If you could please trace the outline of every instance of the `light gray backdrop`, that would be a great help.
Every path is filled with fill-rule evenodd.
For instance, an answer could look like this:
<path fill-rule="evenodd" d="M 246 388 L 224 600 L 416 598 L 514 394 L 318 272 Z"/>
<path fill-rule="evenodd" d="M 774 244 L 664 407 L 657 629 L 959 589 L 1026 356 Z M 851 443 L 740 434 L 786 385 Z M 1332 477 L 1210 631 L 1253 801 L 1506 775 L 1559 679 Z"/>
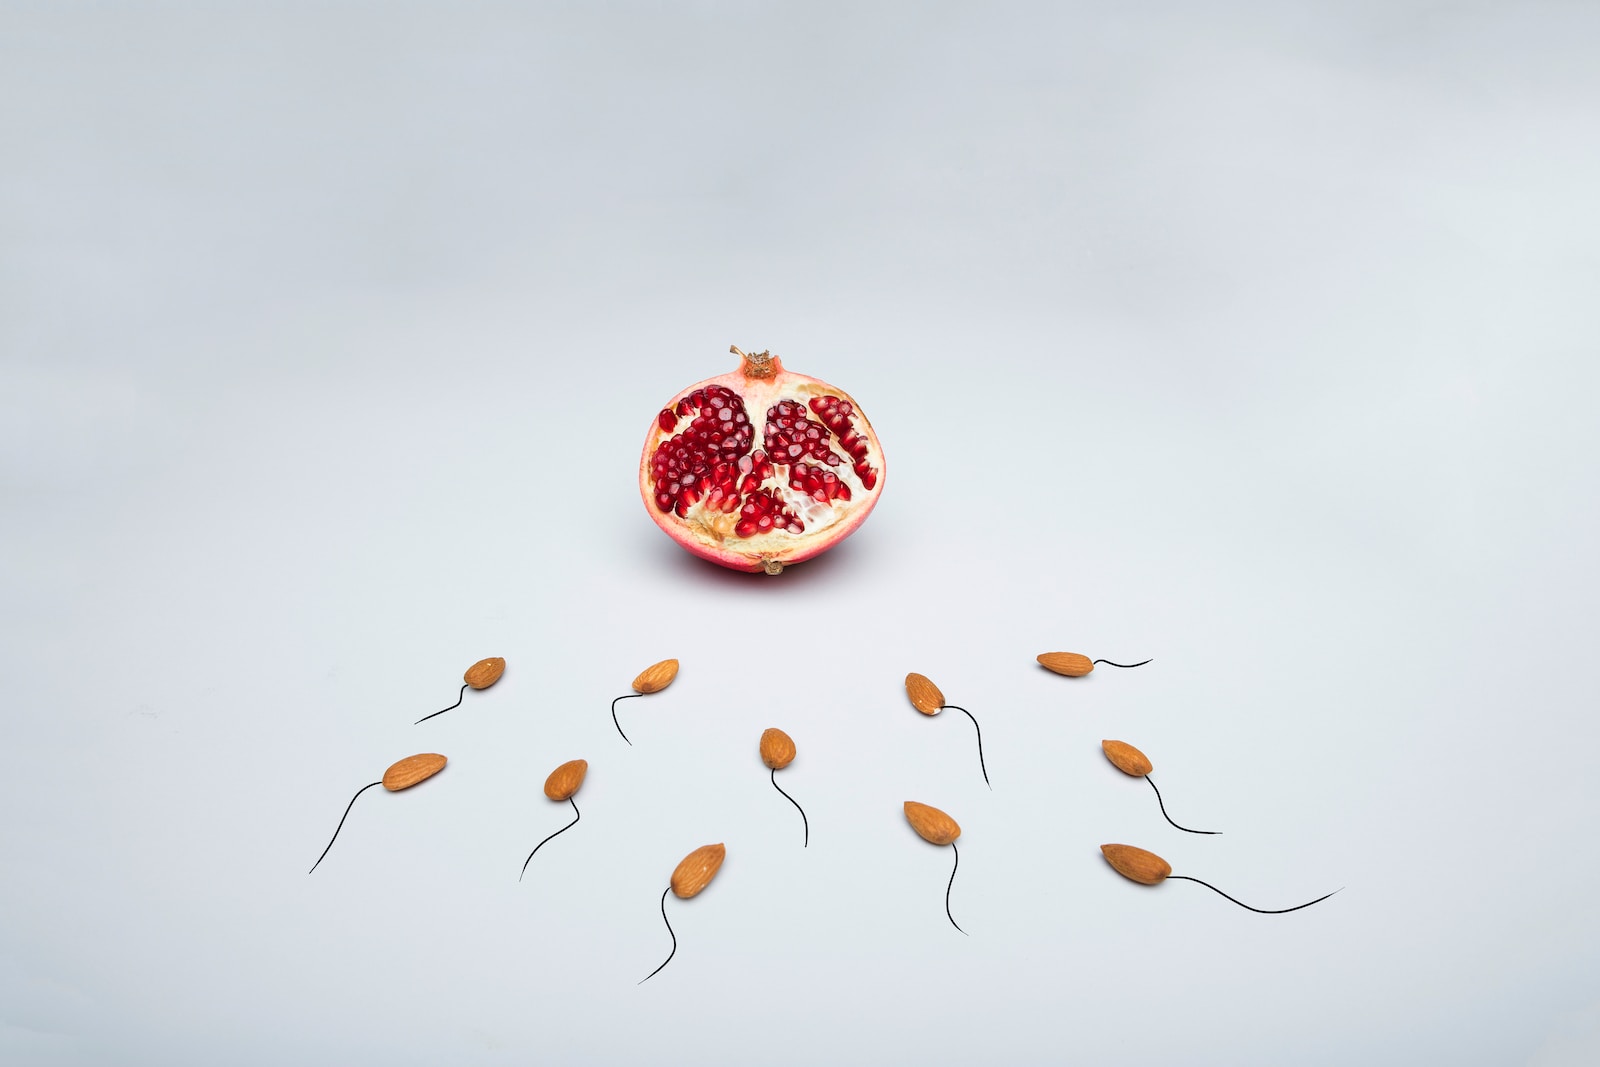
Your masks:
<path fill-rule="evenodd" d="M 0 758 L 0 1058 L 19 1064 L 413 1063 L 1593 1063 L 1600 1052 L 1595 676 L 1600 9 L 1585 3 L 718 4 L 59 4 L 0 2 Z M 646 519 L 633 479 L 648 420 L 679 387 L 733 367 L 727 345 L 762 348 L 855 394 L 881 433 L 890 467 L 881 507 L 847 545 L 776 579 L 729 575 L 689 559 Z M 1096 847 L 1137 843 L 1261 908 L 1343 893 L 1294 915 L 1254 915 L 1189 882 L 1142 890 L 1109 871 Z M 411 793 L 364 795 L 322 868 L 306 876 L 353 790 L 416 751 L 447 753 L 449 769 Z M 669 907 L 681 945 L 671 966 L 657 898 L 682 854 L 719 840 L 729 860 L 707 893 Z M 942 909 L 950 858 L 905 827 L 902 800 L 935 803 L 963 824 L 952 930 Z M 582 821 L 515 877 L 531 845 L 568 820 L 539 790 L 556 763 L 588 758 Z M 1109 736 L 1144 748 L 1175 817 L 1222 837 L 1181 835 L 1097 749 Z M 984 789 L 965 717 L 916 715 L 900 684 L 915 669 L 981 719 L 994 790 Z M 811 816 L 811 847 L 755 755 L 758 735 L 777 724 L 801 752 L 782 780 Z M 615 736 L 606 708 L 645 664 L 680 657 L 672 689 L 619 707 L 636 746 Z M 1051 649 L 1155 662 L 1068 682 L 1034 666 Z M 505 680 L 435 721 L 468 664 L 504 655 Z"/>

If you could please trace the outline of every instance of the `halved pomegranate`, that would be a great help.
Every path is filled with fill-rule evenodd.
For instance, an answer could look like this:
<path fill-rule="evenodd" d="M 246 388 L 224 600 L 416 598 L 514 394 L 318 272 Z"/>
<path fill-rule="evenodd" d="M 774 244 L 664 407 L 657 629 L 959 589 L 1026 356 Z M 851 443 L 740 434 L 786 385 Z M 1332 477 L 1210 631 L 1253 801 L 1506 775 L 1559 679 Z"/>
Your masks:
<path fill-rule="evenodd" d="M 659 412 L 647 436 L 640 464 L 639 487 L 648 511 L 662 529 L 692 553 L 732 569 L 778 574 L 785 565 L 811 559 L 852 533 L 872 510 L 882 490 L 885 463 L 880 445 L 862 410 L 848 394 L 817 379 L 785 371 L 779 359 L 766 351 L 748 355 L 733 347 L 742 364 L 735 371 L 689 386 Z"/>

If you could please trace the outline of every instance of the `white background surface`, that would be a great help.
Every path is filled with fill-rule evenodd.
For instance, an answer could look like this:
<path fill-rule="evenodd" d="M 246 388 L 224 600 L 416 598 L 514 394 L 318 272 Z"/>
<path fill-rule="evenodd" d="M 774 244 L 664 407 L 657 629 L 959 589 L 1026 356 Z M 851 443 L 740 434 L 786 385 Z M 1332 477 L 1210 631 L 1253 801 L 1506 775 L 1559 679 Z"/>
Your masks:
<path fill-rule="evenodd" d="M 8 708 L 0 724 L 0 1057 L 12 1063 L 1396 1063 L 1591 1064 L 1600 1050 L 1595 573 L 1600 15 L 1587 3 L 1102 5 L 110 5 L 0 2 L 0 651 Z M 646 519 L 633 480 L 643 430 L 675 389 L 733 367 L 727 344 L 762 348 L 855 394 L 883 437 L 889 468 L 883 503 L 851 542 L 776 579 L 719 572 L 686 556 Z M 1255 916 L 1188 882 L 1141 890 L 1108 870 L 1096 847 L 1133 842 L 1263 908 L 1344 892 L 1292 916 Z M 716 840 L 730 855 L 707 893 L 669 906 L 681 946 L 668 969 L 636 987 L 669 947 L 656 902 L 680 856 Z M 306 874 L 353 790 L 415 751 L 445 752 L 450 768 L 412 792 L 365 794 L 320 870 Z M 898 810 L 908 797 L 941 806 L 963 823 L 952 931 L 942 911 L 950 855 L 913 837 Z M 526 850 L 567 819 L 539 790 L 556 763 L 588 758 L 582 820 L 515 879 Z M 1184 836 L 1097 751 L 1106 736 L 1143 747 L 1176 818 L 1225 836 Z M 994 791 L 983 789 L 966 719 L 916 715 L 900 684 L 917 669 L 982 721 Z M 606 706 L 646 664 L 670 655 L 685 665 L 671 690 L 618 707 L 636 747 L 617 739 Z M 811 817 L 811 847 L 755 755 L 769 724 L 800 745 L 782 781 Z M 1033 665 L 1049 649 L 1156 661 L 1069 682 Z M 504 681 L 436 720 L 469 663 L 505 655 Z"/>

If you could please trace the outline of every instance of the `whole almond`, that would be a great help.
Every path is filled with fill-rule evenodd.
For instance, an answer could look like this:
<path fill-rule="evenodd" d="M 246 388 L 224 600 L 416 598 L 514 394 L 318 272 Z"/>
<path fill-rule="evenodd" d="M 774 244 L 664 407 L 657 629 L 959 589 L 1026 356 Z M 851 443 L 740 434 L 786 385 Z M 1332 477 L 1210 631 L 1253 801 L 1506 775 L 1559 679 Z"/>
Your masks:
<path fill-rule="evenodd" d="M 674 680 L 679 669 L 679 661 L 675 659 L 667 659 L 652 665 L 640 673 L 632 683 L 632 689 L 641 694 L 651 694 L 664 689 Z"/>
<path fill-rule="evenodd" d="M 1140 777 L 1150 774 L 1152 770 L 1152 764 L 1142 752 L 1130 744 L 1116 740 L 1102 740 L 1102 748 L 1105 755 L 1118 769 L 1131 776 Z"/>
<path fill-rule="evenodd" d="M 788 734 L 777 728 L 768 728 L 762 733 L 760 741 L 760 754 L 765 765 L 774 770 L 786 768 L 796 757 L 796 746 Z"/>
<path fill-rule="evenodd" d="M 671 877 L 671 889 L 676 896 L 683 899 L 691 898 L 703 890 L 711 881 L 722 865 L 726 852 L 724 844 L 719 843 L 700 847 L 688 854 L 676 867 Z"/>
<path fill-rule="evenodd" d="M 550 799 L 556 801 L 565 801 L 572 797 L 580 788 L 586 776 L 587 768 L 587 760 L 576 759 L 560 764 L 548 777 L 544 786 L 545 795 Z"/>
<path fill-rule="evenodd" d="M 1086 675 L 1093 671 L 1094 667 L 1093 661 L 1088 657 L 1077 653 L 1061 652 L 1049 652 L 1037 656 L 1037 661 L 1047 669 L 1057 674 L 1074 677 Z"/>
<path fill-rule="evenodd" d="M 949 845 L 961 835 L 961 829 L 954 819 L 939 809 L 917 802 L 907 801 L 903 804 L 905 816 L 912 827 L 922 838 L 936 845 Z"/>
<path fill-rule="evenodd" d="M 475 690 L 485 689 L 499 680 L 505 669 L 505 659 L 500 657 L 489 657 L 481 660 L 471 666 L 463 675 L 464 682 Z"/>
<path fill-rule="evenodd" d="M 390 791 L 399 791 L 415 785 L 439 772 L 446 766 L 447 758 L 439 754 L 426 753 L 410 756 L 396 762 L 385 771 L 382 780 L 383 787 Z"/>
<path fill-rule="evenodd" d="M 1121 875 L 1140 884 L 1156 885 L 1168 877 L 1172 869 L 1169 863 L 1160 857 L 1144 849 L 1122 844 L 1106 844 L 1101 846 L 1102 852 L 1109 864 Z"/>
<path fill-rule="evenodd" d="M 916 710 L 926 715 L 934 715 L 946 705 L 942 692 L 929 678 L 917 673 L 909 673 L 905 680 L 905 686 L 908 696 Z"/>

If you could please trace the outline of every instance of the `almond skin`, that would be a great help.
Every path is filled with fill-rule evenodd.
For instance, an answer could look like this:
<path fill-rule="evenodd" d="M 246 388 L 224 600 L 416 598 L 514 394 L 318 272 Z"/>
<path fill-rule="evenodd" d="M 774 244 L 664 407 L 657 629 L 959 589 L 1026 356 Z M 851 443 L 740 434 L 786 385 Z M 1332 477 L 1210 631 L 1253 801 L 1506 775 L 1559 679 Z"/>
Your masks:
<path fill-rule="evenodd" d="M 1090 658 L 1081 654 L 1065 652 L 1049 652 L 1037 656 L 1037 661 L 1048 670 L 1058 674 L 1073 677 L 1085 676 L 1094 670 L 1094 664 Z"/>
<path fill-rule="evenodd" d="M 632 689 L 641 694 L 651 694 L 664 689 L 675 679 L 679 669 L 679 661 L 675 659 L 667 659 L 652 665 L 640 673 L 632 683 Z"/>
<path fill-rule="evenodd" d="M 701 892 L 711 881 L 724 861 L 726 853 L 724 844 L 720 843 L 700 847 L 688 854 L 676 867 L 671 877 L 671 890 L 680 899 L 689 899 Z"/>
<path fill-rule="evenodd" d="M 481 660 L 471 666 L 463 675 L 464 682 L 475 690 L 485 689 L 497 682 L 504 673 L 506 660 L 500 657 L 489 657 Z"/>
<path fill-rule="evenodd" d="M 915 709 L 926 715 L 934 715 L 946 705 L 942 692 L 929 678 L 917 673 L 909 673 L 904 681 L 907 693 Z"/>
<path fill-rule="evenodd" d="M 917 802 L 907 801 L 903 804 L 905 816 L 912 827 L 922 838 L 936 845 L 949 845 L 961 835 L 961 829 L 954 819 L 939 809 Z"/>
<path fill-rule="evenodd" d="M 764 764 L 774 770 L 786 768 L 796 757 L 796 746 L 788 734 L 777 728 L 768 728 L 763 733 L 760 740 L 760 753 Z"/>
<path fill-rule="evenodd" d="M 1153 768 L 1151 762 L 1142 752 L 1130 744 L 1117 740 L 1102 740 L 1102 749 L 1109 761 L 1121 771 L 1131 776 L 1140 777 L 1150 774 Z"/>
<path fill-rule="evenodd" d="M 561 764 L 549 775 L 544 785 L 544 793 L 550 799 L 556 801 L 566 801 L 578 791 L 585 779 L 588 765 L 586 760 L 576 759 Z"/>
<path fill-rule="evenodd" d="M 390 791 L 399 791 L 415 785 L 439 772 L 446 766 L 447 758 L 439 754 L 424 753 L 407 757 L 391 765 L 385 772 L 382 779 L 383 787 Z"/>
<path fill-rule="evenodd" d="M 1172 867 L 1164 859 L 1146 850 L 1125 844 L 1105 844 L 1100 847 L 1107 861 L 1118 873 L 1131 880 L 1144 885 L 1157 885 L 1171 874 Z"/>

